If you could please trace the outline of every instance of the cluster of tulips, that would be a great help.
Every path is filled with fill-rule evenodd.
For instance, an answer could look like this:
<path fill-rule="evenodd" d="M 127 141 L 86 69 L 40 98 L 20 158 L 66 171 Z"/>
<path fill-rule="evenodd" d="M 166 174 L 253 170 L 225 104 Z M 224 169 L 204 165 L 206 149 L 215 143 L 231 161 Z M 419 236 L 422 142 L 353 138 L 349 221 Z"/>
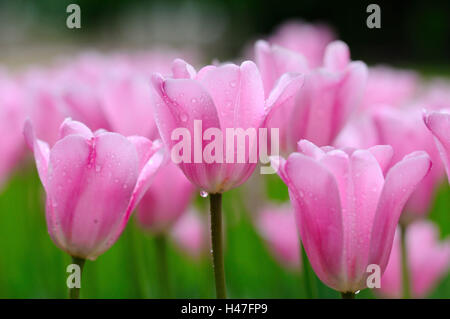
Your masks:
<path fill-rule="evenodd" d="M 287 267 L 301 267 L 305 273 L 312 270 L 324 284 L 348 297 L 367 287 L 369 265 L 378 265 L 382 278 L 375 292 L 384 297 L 425 297 L 450 267 L 450 241 L 439 241 L 439 229 L 427 218 L 437 188 L 450 176 L 450 84 L 436 79 L 425 81 L 412 71 L 399 70 L 385 66 L 367 67 L 363 62 L 351 60 L 349 48 L 326 26 L 293 21 L 283 25 L 267 39 L 257 41 L 247 53 L 247 60 L 240 64 L 216 62 L 196 70 L 189 62 L 198 66 L 199 54 L 169 51 L 104 55 L 89 53 L 44 67 L 34 67 L 18 73 L 0 72 L 0 152 L 0 182 L 4 182 L 26 153 L 26 145 L 33 153 L 38 173 L 46 194 L 46 216 L 48 231 L 54 243 L 82 267 L 86 259 L 95 260 L 117 241 L 133 213 L 142 229 L 157 236 L 172 235 L 183 249 L 195 255 L 211 248 L 217 297 L 226 298 L 226 279 L 223 259 L 222 194 L 245 183 L 258 166 L 248 155 L 254 145 L 248 141 L 244 161 L 207 163 L 194 159 L 194 150 L 182 156 L 192 157 L 190 161 L 174 163 L 170 152 L 177 144 L 173 137 L 174 130 L 183 128 L 195 135 L 195 121 L 202 120 L 201 135 L 209 130 L 277 128 L 280 154 L 271 154 L 270 163 L 289 191 L 290 203 L 259 205 L 265 199 L 249 196 L 250 207 L 257 207 L 254 214 L 255 225 L 277 259 Z M 210 199 L 210 244 L 205 243 L 207 223 L 189 206 L 196 191 Z M 222 142 L 223 151 L 235 157 L 239 149 Z M 264 174 L 250 179 L 248 183 L 269 183 Z M 209 141 L 201 141 L 202 151 L 209 147 Z"/>

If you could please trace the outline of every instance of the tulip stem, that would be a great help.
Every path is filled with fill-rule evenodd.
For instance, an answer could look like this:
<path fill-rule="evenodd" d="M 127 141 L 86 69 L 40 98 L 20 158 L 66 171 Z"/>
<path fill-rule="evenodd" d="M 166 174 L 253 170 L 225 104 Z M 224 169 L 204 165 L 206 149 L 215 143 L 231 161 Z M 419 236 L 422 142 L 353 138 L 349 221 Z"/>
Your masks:
<path fill-rule="evenodd" d="M 167 240 L 166 235 L 162 233 L 155 236 L 156 252 L 156 258 L 159 283 L 160 293 L 161 298 L 170 298 L 170 288 L 168 274 L 167 248 Z"/>
<path fill-rule="evenodd" d="M 306 294 L 307 299 L 316 299 L 317 297 L 317 286 L 315 285 L 314 276 L 310 263 L 303 245 L 300 245 L 302 265 L 303 269 L 303 276 Z"/>
<path fill-rule="evenodd" d="M 341 292 L 341 295 L 342 299 L 355 299 L 355 293 L 351 292 Z"/>
<path fill-rule="evenodd" d="M 80 269 L 80 276 L 79 281 L 80 283 L 80 287 L 77 287 L 69 288 L 69 298 L 72 299 L 79 299 L 80 297 L 81 282 L 82 278 L 82 274 L 85 262 L 85 259 L 72 256 L 72 264 L 78 265 Z"/>
<path fill-rule="evenodd" d="M 406 240 L 406 230 L 407 226 L 405 225 L 401 225 L 401 238 L 402 270 L 403 294 L 403 298 L 405 299 L 409 299 L 411 298 L 410 287 L 410 279 L 408 263 L 407 243 Z"/>
<path fill-rule="evenodd" d="M 210 194 L 211 225 L 211 235 L 212 247 L 213 267 L 215 279 L 216 293 L 217 299 L 226 299 L 225 271 L 224 268 L 223 244 L 222 223 L 222 194 Z"/>

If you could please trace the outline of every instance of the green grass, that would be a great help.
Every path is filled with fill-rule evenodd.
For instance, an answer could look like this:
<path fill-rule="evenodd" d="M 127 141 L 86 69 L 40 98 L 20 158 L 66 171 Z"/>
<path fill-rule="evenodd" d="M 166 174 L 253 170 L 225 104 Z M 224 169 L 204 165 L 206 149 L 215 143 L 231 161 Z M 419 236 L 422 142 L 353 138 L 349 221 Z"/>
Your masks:
<path fill-rule="evenodd" d="M 70 257 L 55 246 L 48 235 L 45 221 L 44 204 L 45 195 L 34 168 L 29 166 L 16 173 L 4 187 L 0 194 L 0 298 L 67 298 L 66 277 L 66 267 L 70 262 Z M 230 298 L 304 298 L 305 293 L 300 272 L 286 270 L 272 258 L 254 227 L 252 222 L 253 206 L 245 201 L 244 194 L 254 183 L 224 194 L 224 207 L 226 231 L 225 262 L 228 292 Z M 94 262 L 88 261 L 85 266 L 81 294 L 82 298 L 157 298 L 159 294 L 155 257 L 155 243 L 152 237 L 142 233 L 132 218 L 123 234 L 114 246 Z M 207 253 L 200 261 L 191 259 L 169 242 L 169 269 L 171 292 L 175 298 L 214 298 L 214 284 L 210 258 Z M 450 191 L 447 184 L 438 191 L 436 202 L 430 216 L 439 226 L 443 236 L 450 235 Z M 279 202 L 287 200 L 287 191 L 283 183 L 275 176 L 268 176 L 270 184 L 257 177 L 257 182 L 264 184 L 261 191 L 267 194 L 271 201 Z M 435 298 L 450 298 L 450 276 L 447 276 L 438 286 L 431 296 Z M 339 294 L 316 280 L 320 298 L 338 298 Z M 200 209 L 207 210 L 209 201 L 198 196 L 195 203 Z M 357 298 L 373 298 L 372 292 L 367 289 L 359 294 Z"/>

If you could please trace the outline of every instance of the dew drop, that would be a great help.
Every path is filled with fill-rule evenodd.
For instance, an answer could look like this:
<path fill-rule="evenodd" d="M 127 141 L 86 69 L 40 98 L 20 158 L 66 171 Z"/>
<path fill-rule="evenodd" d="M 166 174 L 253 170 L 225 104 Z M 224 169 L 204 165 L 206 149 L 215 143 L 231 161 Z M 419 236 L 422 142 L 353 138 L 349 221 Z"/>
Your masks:
<path fill-rule="evenodd" d="M 355 292 L 355 296 L 356 295 L 360 293 L 360 290 L 359 290 Z"/>
<path fill-rule="evenodd" d="M 196 103 L 197 101 L 197 99 L 196 98 L 192 98 L 191 101 L 192 103 Z"/>
<path fill-rule="evenodd" d="M 202 198 L 206 198 L 208 196 L 208 192 L 207 192 L 203 190 L 200 191 L 200 195 Z"/>
<path fill-rule="evenodd" d="M 232 88 L 236 87 L 236 82 L 234 81 L 232 81 L 229 83 L 230 87 L 234 87 Z"/>

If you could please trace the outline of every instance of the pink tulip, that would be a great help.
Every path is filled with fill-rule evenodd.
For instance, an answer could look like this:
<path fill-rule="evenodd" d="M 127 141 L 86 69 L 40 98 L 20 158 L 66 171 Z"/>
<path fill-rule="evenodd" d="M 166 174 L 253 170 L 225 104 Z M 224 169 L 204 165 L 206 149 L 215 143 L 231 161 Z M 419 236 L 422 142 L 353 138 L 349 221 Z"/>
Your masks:
<path fill-rule="evenodd" d="M 439 280 L 448 272 L 450 265 L 450 239 L 439 243 L 439 239 L 438 229 L 430 222 L 419 221 L 410 225 L 407 229 L 406 237 L 408 262 L 410 272 L 411 290 L 413 298 L 423 298 L 427 296 Z M 374 291 L 383 296 L 391 298 L 402 298 L 402 271 L 400 241 L 400 231 L 399 227 L 395 236 L 394 243 L 389 261 L 381 280 L 381 288 Z"/>
<path fill-rule="evenodd" d="M 171 227 L 182 215 L 186 210 L 193 195 L 194 187 L 184 175 L 182 171 L 170 161 L 168 164 L 161 168 L 157 173 L 150 189 L 145 194 L 138 206 L 136 218 L 140 225 L 146 230 L 153 233 L 159 233 L 168 231 Z"/>
<path fill-rule="evenodd" d="M 170 151 L 177 141 L 172 140 L 171 136 L 176 128 L 185 128 L 195 140 L 194 121 L 198 120 L 202 121 L 200 133 L 202 137 L 209 128 L 219 130 L 225 140 L 226 128 L 257 129 L 265 126 L 265 120 L 272 110 L 287 99 L 291 97 L 302 84 L 302 77 L 292 74 L 286 74 L 279 80 L 266 101 L 262 81 L 255 63 L 248 61 L 240 65 L 228 64 L 220 66 L 206 66 L 197 73 L 192 66 L 181 60 L 175 60 L 173 67 L 173 78 L 165 78 L 158 74 L 154 75 L 152 79 L 153 85 L 158 97 L 154 103 L 155 119 L 163 140 Z M 200 188 L 210 193 L 220 193 L 238 186 L 247 180 L 257 164 L 249 159 L 249 154 L 257 145 L 250 143 L 246 144 L 244 161 L 239 163 L 234 159 L 233 163 L 226 163 L 224 157 L 229 151 L 236 158 L 236 149 L 233 149 L 223 140 L 223 156 L 220 160 L 208 163 L 202 158 L 196 162 L 194 144 L 192 143 L 191 154 L 187 161 L 182 161 L 179 166 L 190 181 Z M 209 143 L 202 138 L 201 145 L 201 156 Z"/>
<path fill-rule="evenodd" d="M 256 46 L 256 57 L 262 76 L 266 91 L 272 88 L 277 79 L 285 72 L 298 72 L 305 73 L 305 81 L 304 85 L 293 98 L 286 101 L 274 112 L 268 121 L 268 127 L 276 127 L 280 129 L 280 147 L 286 154 L 294 150 L 299 139 L 307 139 L 319 145 L 327 145 L 331 144 L 360 102 L 363 92 L 367 75 L 367 67 L 361 62 L 351 62 L 349 49 L 346 44 L 340 41 L 333 42 L 328 45 L 325 52 L 323 68 L 308 70 L 305 60 L 301 55 L 290 50 L 274 46 L 270 47 L 266 42 L 259 41 Z"/>
<path fill-rule="evenodd" d="M 273 166 L 279 169 L 278 173 L 288 187 L 296 218 L 301 240 L 313 269 L 321 280 L 330 287 L 341 292 L 355 292 L 366 287 L 367 269 L 368 264 L 377 264 L 383 272 L 387 264 L 396 228 L 403 206 L 417 185 L 429 171 L 431 164 L 429 157 L 425 152 L 415 152 L 408 155 L 390 169 L 384 178 L 383 172 L 388 166 L 393 151 L 391 147 L 380 145 L 364 150 L 342 150 L 329 147 L 320 148 L 303 139 L 298 145 L 298 153 L 293 153 L 285 160 L 281 158 L 273 158 Z"/>
<path fill-rule="evenodd" d="M 259 213 L 257 223 L 258 228 L 273 254 L 281 264 L 293 269 L 299 269 L 300 263 L 300 242 L 297 229 L 295 222 L 294 211 L 290 205 L 285 205 L 285 206 L 274 208 L 270 207 L 266 208 Z"/>
<path fill-rule="evenodd" d="M 201 257 L 208 250 L 207 229 L 207 222 L 200 216 L 198 212 L 191 210 L 189 210 L 178 219 L 171 231 L 171 236 L 174 240 L 175 244 L 184 252 L 196 259 Z"/>
<path fill-rule="evenodd" d="M 49 71 L 43 70 L 37 70 L 33 69 L 25 73 L 22 80 L 24 98 L 23 102 L 26 113 L 30 119 L 38 138 L 46 141 L 52 146 L 58 139 L 58 131 L 67 114 L 64 109 L 64 104 L 53 81 L 53 76 Z"/>
<path fill-rule="evenodd" d="M 152 90 L 149 89 L 149 84 L 144 75 L 137 70 L 128 67 L 116 68 L 108 72 L 108 76 L 106 76 L 99 89 L 100 101 L 100 107 L 105 115 L 111 129 L 125 135 L 140 135 L 153 139 L 158 137 L 157 127 L 153 119 L 153 113 L 151 105 L 151 98 Z"/>
<path fill-rule="evenodd" d="M 308 24 L 301 21 L 290 21 L 281 25 L 269 39 L 270 43 L 278 45 L 301 54 L 307 59 L 309 66 L 314 68 L 320 66 L 322 62 L 326 47 L 326 46 L 336 38 L 334 33 L 328 26 L 320 24 Z"/>
<path fill-rule="evenodd" d="M 378 136 L 378 144 L 388 144 L 392 146 L 394 150 L 394 154 L 392 160 L 392 165 L 401 160 L 404 156 L 414 151 L 424 150 L 430 155 L 433 165 L 429 173 L 418 186 L 405 207 L 405 211 L 402 215 L 402 221 L 407 223 L 419 217 L 422 217 L 428 213 L 433 202 L 435 191 L 444 177 L 444 170 L 439 157 L 439 153 L 433 142 L 432 134 L 430 134 L 423 122 L 422 117 L 422 110 L 416 107 L 409 107 L 400 109 L 384 108 L 377 111 L 373 116 L 374 122 Z"/>
<path fill-rule="evenodd" d="M 369 69 L 367 85 L 363 99 L 363 107 L 370 109 L 376 107 L 379 105 L 400 106 L 411 100 L 418 91 L 419 83 L 419 78 L 417 74 L 411 71 L 401 70 L 394 69 L 386 66 L 377 66 Z"/>
<path fill-rule="evenodd" d="M 22 127 L 25 115 L 22 106 L 23 95 L 19 84 L 12 78 L 8 75 L 0 72 L 0 134 L 2 137 L 0 140 L 0 188 L 13 169 L 18 163 L 24 153 L 25 147 L 23 140 Z"/>
<path fill-rule="evenodd" d="M 436 111 L 450 108 L 450 81 L 441 79 L 433 79 L 430 84 L 426 86 L 425 91 L 419 99 L 419 104 L 425 105 L 428 110 L 434 110 Z"/>
<path fill-rule="evenodd" d="M 434 140 L 438 149 L 448 177 L 450 183 L 450 110 L 443 110 L 445 111 L 425 113 L 424 120 L 425 124 L 434 136 Z"/>
<path fill-rule="evenodd" d="M 59 138 L 51 150 L 46 143 L 36 138 L 30 121 L 26 121 L 24 132 L 27 143 L 34 152 L 38 173 L 47 195 L 46 208 L 46 217 L 49 234 L 56 245 L 74 257 L 93 260 L 108 249 L 116 241 L 123 230 L 133 210 L 149 186 L 153 176 L 163 160 L 162 151 L 156 151 L 161 147 L 145 138 L 136 136 L 126 138 L 116 133 L 100 131 L 94 133 L 82 123 L 66 119 L 61 126 Z"/>

